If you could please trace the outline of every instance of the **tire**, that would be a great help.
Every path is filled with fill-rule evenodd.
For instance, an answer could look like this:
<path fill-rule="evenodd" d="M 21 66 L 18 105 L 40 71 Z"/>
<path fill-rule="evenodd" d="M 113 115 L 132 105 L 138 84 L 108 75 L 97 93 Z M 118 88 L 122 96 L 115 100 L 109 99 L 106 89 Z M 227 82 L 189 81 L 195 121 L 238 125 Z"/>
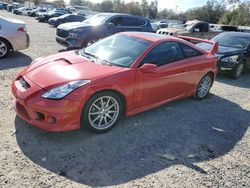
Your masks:
<path fill-rule="evenodd" d="M 245 63 L 240 62 L 242 63 L 238 63 L 233 69 L 230 75 L 232 78 L 237 79 L 241 76 L 243 72 L 245 67 L 244 64 Z"/>
<path fill-rule="evenodd" d="M 196 89 L 196 93 L 195 95 L 196 99 L 200 99 L 199 100 L 206 98 L 208 96 L 211 86 L 212 88 L 212 84 L 213 80 L 212 77 L 210 73 L 207 74 L 203 77 L 202 78 L 199 83 Z"/>
<path fill-rule="evenodd" d="M 83 110 L 81 118 L 81 125 L 85 126 L 86 127 L 90 130 L 97 133 L 103 133 L 108 131 L 115 127 L 119 121 L 123 112 L 123 103 L 119 95 L 113 92 L 109 91 L 103 91 L 92 96 L 87 102 Z"/>
<path fill-rule="evenodd" d="M 0 59 L 5 57 L 8 56 L 8 55 L 10 51 L 10 46 L 8 42 L 4 39 L 0 38 Z"/>

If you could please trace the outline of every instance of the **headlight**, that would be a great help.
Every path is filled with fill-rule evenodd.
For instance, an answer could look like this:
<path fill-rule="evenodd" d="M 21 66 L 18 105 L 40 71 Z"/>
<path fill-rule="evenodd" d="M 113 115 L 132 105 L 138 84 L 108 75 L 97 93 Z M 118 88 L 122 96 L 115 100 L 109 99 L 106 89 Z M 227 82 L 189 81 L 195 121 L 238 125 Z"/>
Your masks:
<path fill-rule="evenodd" d="M 78 34 L 76 33 L 69 33 L 69 37 L 73 38 L 77 38 Z"/>
<path fill-rule="evenodd" d="M 54 88 L 48 91 L 41 96 L 41 97 L 49 99 L 61 99 L 76 89 L 88 83 L 90 83 L 90 80 L 79 80 L 77 81 L 73 81 L 64 85 Z"/>
<path fill-rule="evenodd" d="M 84 28 L 76 28 L 71 31 L 75 32 L 79 32 L 83 31 Z"/>
<path fill-rule="evenodd" d="M 222 62 L 237 62 L 239 56 L 237 55 L 232 56 L 226 57 L 221 59 Z"/>

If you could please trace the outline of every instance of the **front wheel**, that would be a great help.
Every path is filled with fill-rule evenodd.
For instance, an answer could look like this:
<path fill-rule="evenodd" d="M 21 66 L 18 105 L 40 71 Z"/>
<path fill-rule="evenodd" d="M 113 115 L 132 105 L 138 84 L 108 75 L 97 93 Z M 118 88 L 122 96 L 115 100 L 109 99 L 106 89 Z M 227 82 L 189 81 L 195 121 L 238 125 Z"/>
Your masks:
<path fill-rule="evenodd" d="M 239 63 L 236 65 L 235 66 L 231 73 L 231 77 L 235 79 L 239 78 L 242 74 L 244 70 L 244 63 Z"/>
<path fill-rule="evenodd" d="M 196 92 L 196 98 L 199 99 L 204 99 L 209 93 L 210 89 L 212 85 L 212 78 L 211 74 L 206 74 L 200 81 L 197 87 Z"/>
<path fill-rule="evenodd" d="M 99 133 L 103 133 L 108 131 L 114 127 L 119 121 L 121 117 L 121 115 L 123 111 L 123 104 L 121 99 L 120 96 L 113 92 L 108 91 L 104 91 L 96 94 L 92 97 L 89 100 L 85 106 L 83 111 L 82 118 L 82 123 L 89 129 L 95 132 Z"/>

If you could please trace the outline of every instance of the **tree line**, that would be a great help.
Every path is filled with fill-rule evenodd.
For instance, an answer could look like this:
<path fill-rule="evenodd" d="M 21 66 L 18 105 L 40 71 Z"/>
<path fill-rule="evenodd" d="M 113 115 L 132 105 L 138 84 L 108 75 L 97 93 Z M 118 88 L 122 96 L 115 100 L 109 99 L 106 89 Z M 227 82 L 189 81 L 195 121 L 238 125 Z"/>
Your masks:
<path fill-rule="evenodd" d="M 150 19 L 170 19 L 181 20 L 183 21 L 196 19 L 206 21 L 210 23 L 217 23 L 231 25 L 237 25 L 250 26 L 250 4 L 249 0 L 244 1 L 240 0 L 208 0 L 204 6 L 192 8 L 184 12 L 179 12 L 173 9 L 158 9 L 158 0 L 141 0 L 140 2 L 136 1 L 131 1 L 127 3 L 123 0 L 104 0 L 100 3 L 96 4 L 91 2 L 87 0 L 71 0 L 71 5 L 79 5 L 88 7 L 94 11 L 103 12 L 112 12 L 127 13 L 142 16 L 148 17 Z"/>
<path fill-rule="evenodd" d="M 100 3 L 94 3 L 88 0 L 70 0 L 70 4 L 73 5 L 84 6 L 89 7 L 90 10 L 98 12 L 110 12 L 127 13 L 146 17 L 150 19 L 171 19 L 184 21 L 196 19 L 209 22 L 210 23 L 217 23 L 229 25 L 235 25 L 250 26 L 250 0 L 208 0 L 204 6 L 192 8 L 184 12 L 180 12 L 175 9 L 158 9 L 158 0 L 145 0 L 125 2 L 124 0 L 104 0 Z M 61 6 L 65 5 L 63 0 L 48 1 L 57 6 Z M 46 2 L 48 0 L 32 0 L 37 4 L 42 2 Z M 26 1 L 24 0 L 14 0 L 17 1 Z"/>

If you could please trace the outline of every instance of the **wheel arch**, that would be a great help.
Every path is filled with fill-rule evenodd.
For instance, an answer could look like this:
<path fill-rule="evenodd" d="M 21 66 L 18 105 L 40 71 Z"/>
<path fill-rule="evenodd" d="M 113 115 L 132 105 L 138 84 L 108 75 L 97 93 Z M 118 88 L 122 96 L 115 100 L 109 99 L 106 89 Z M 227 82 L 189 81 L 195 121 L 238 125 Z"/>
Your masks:
<path fill-rule="evenodd" d="M 13 46 L 9 40 L 1 36 L 0 35 L 0 39 L 1 39 L 7 42 L 10 48 L 10 50 L 14 51 L 14 50 Z"/>
<path fill-rule="evenodd" d="M 85 103 L 84 107 L 83 105 L 83 109 L 84 109 L 88 100 L 95 95 L 102 92 L 108 92 L 106 91 L 116 93 L 120 98 L 122 102 L 123 108 L 124 108 L 123 111 L 123 115 L 125 115 L 127 110 L 127 100 L 124 94 L 121 92 L 115 89 L 104 89 L 97 91 L 93 93 L 90 95 Z"/>
<path fill-rule="evenodd" d="M 212 78 L 212 85 L 214 83 L 215 77 L 215 73 L 213 71 L 210 71 L 206 73 L 209 74 L 210 74 Z"/>

